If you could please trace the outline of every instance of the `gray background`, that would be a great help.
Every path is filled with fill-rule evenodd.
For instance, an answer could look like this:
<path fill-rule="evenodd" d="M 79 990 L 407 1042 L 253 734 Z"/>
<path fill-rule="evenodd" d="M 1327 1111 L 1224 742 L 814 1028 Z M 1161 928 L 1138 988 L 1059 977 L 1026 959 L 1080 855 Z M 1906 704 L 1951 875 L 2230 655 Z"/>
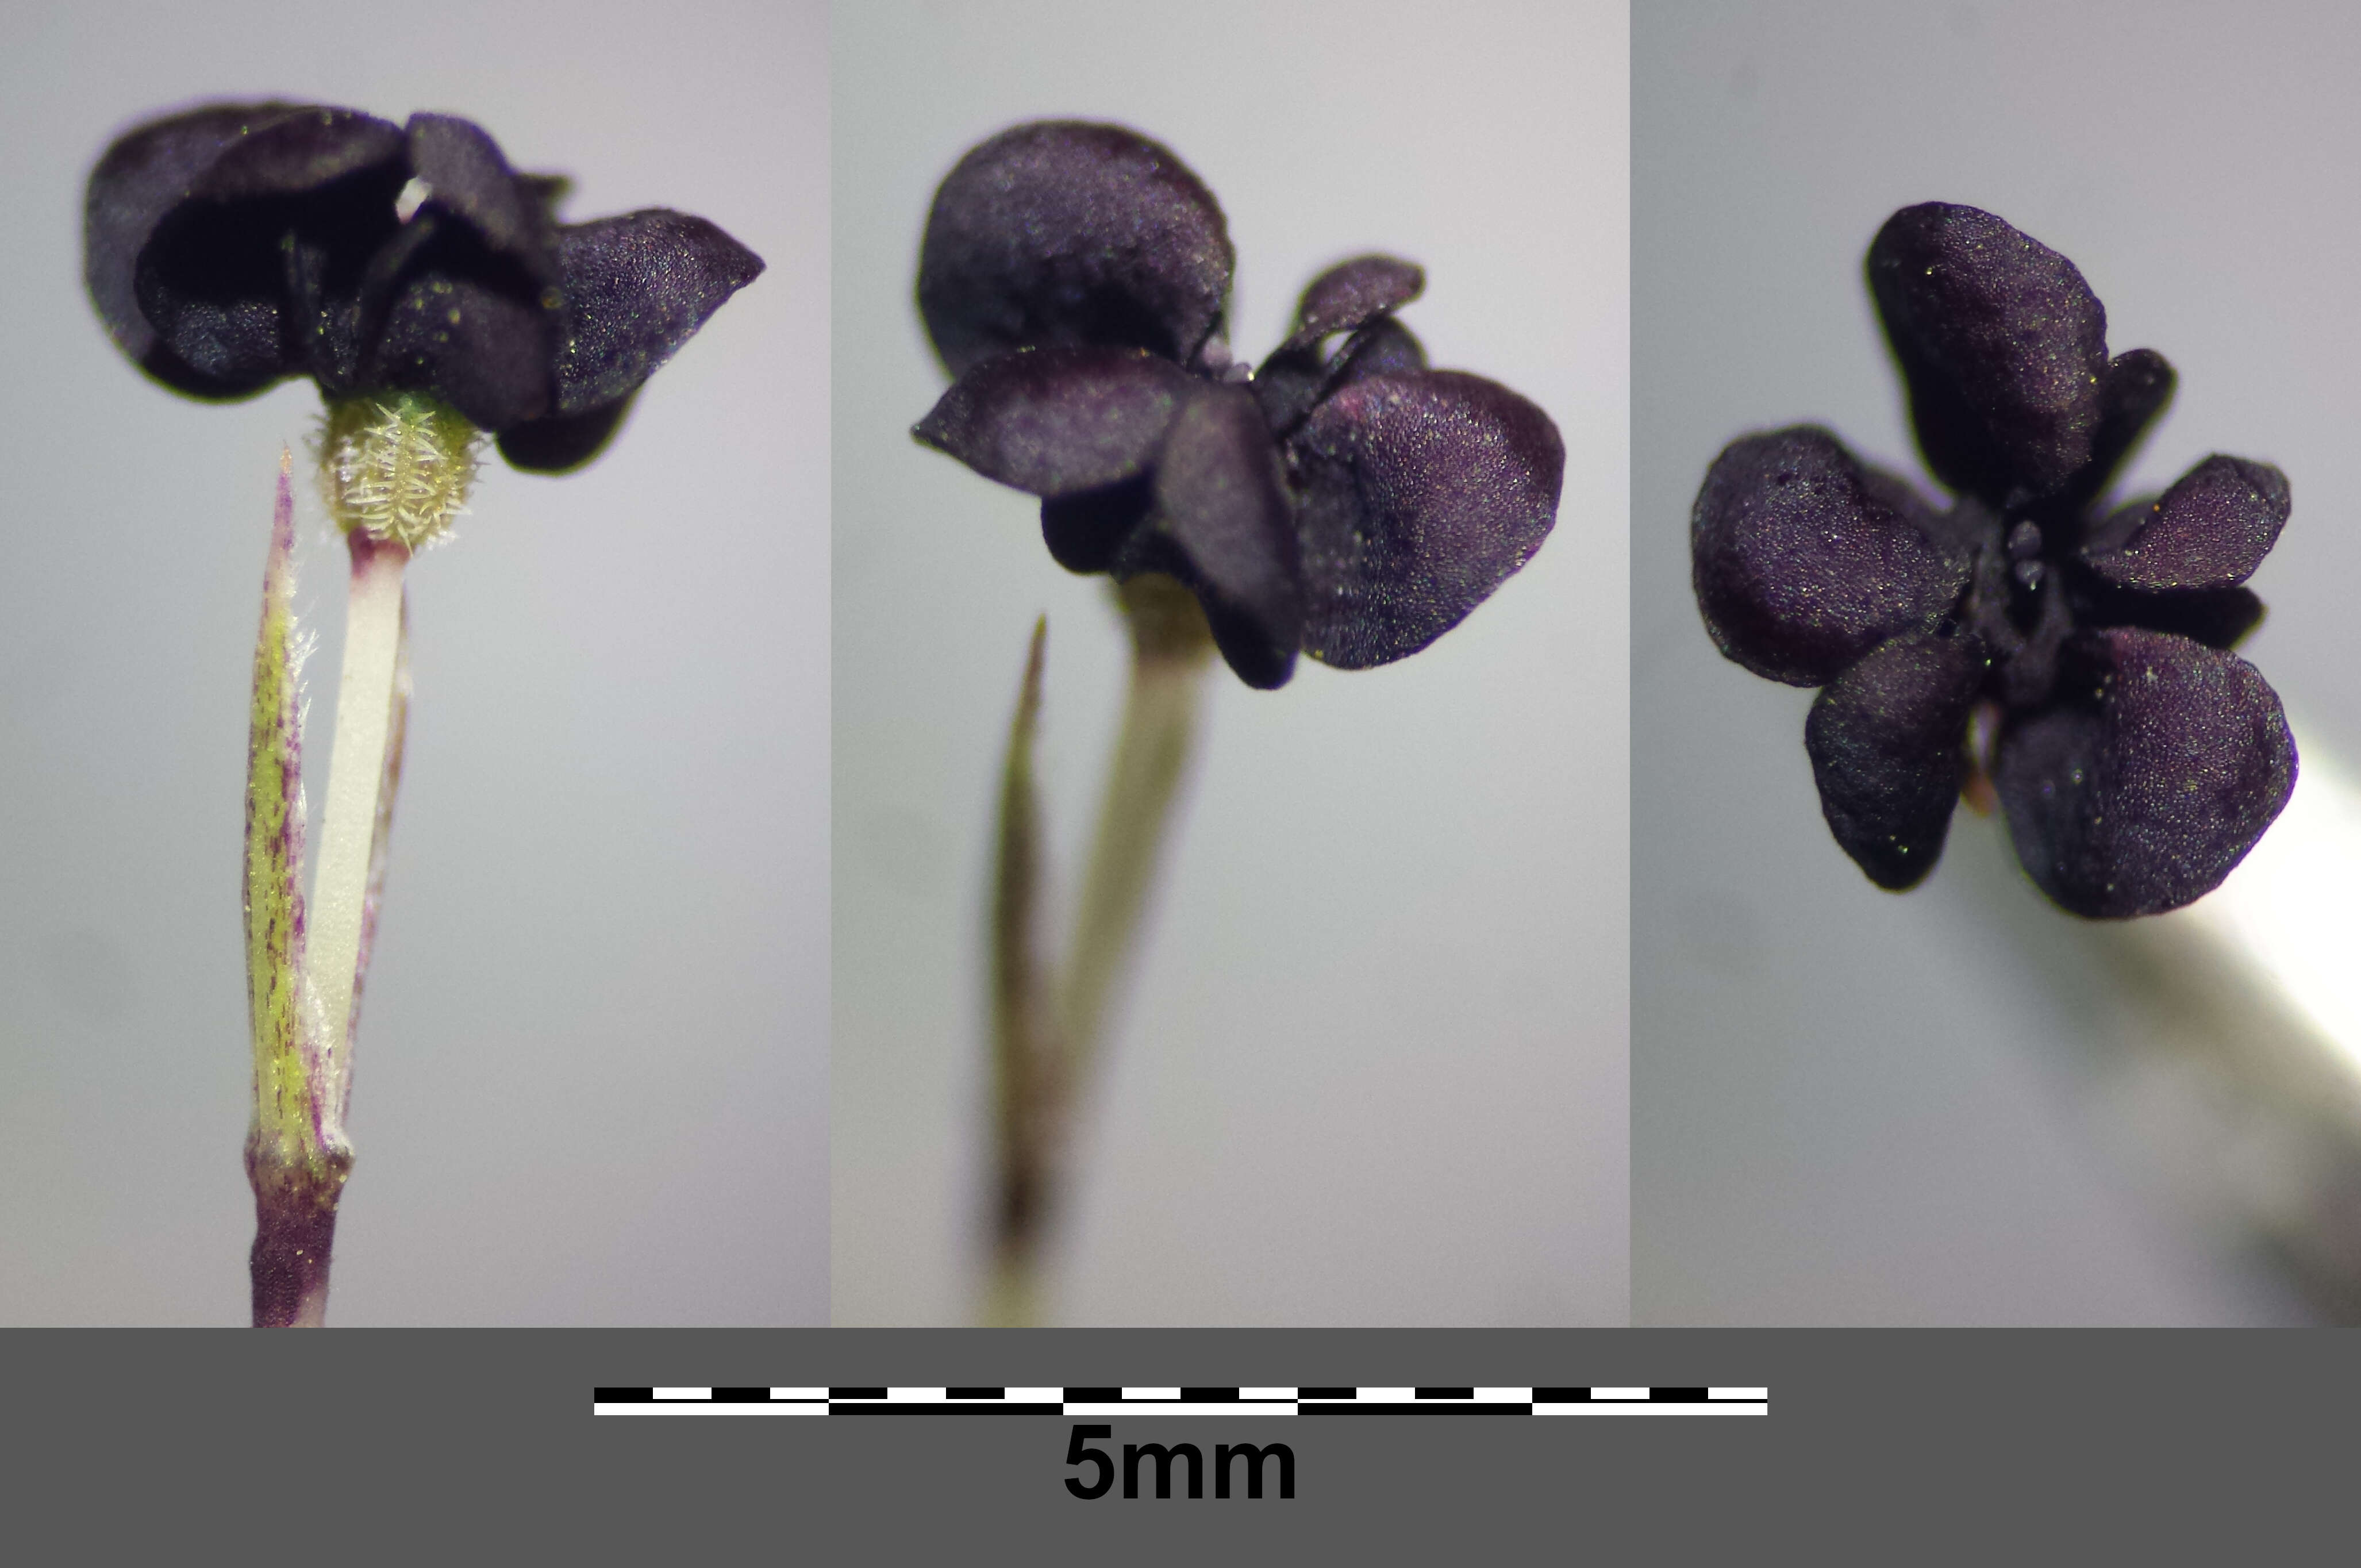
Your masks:
<path fill-rule="evenodd" d="M 1622 5 L 845 5 L 836 15 L 836 266 L 834 1301 L 839 1322 L 959 1322 L 971 1312 L 986 1146 L 980 946 L 994 776 L 1033 617 L 1049 615 L 1044 768 L 1058 872 L 1071 884 L 1116 717 L 1125 653 L 1101 581 L 1066 576 L 1040 545 L 1037 503 L 916 446 L 906 433 L 945 386 L 910 303 L 917 245 L 934 186 L 968 146 L 1018 120 L 1058 115 L 1122 119 L 1171 146 L 1219 196 L 1239 256 L 1231 341 L 1250 360 L 1277 344 L 1301 287 L 1324 264 L 1378 247 L 1423 263 L 1429 292 L 1403 313 L 1437 364 L 1488 374 L 1539 402 L 1567 438 L 1567 484 L 1556 533 L 1530 567 L 1432 650 L 1382 670 L 1339 674 L 1306 663 L 1283 692 L 1260 695 L 1217 673 L 1202 754 L 1134 986 L 1082 1118 L 1081 1185 L 1058 1275 L 1059 1309 L 1069 1322 L 1620 1323 L 1627 1307 L 1626 14 Z"/>
<path fill-rule="evenodd" d="M 2361 39 L 2346 14 L 2317 6 L 1728 5 L 1641 7 L 1634 40 L 1633 902 L 1635 1321 L 1645 1322 L 2158 1322 L 2288 1320 L 2302 1309 L 2215 1233 L 2187 1220 L 2092 1046 L 2117 1003 L 2094 959 L 2106 939 L 2048 908 L 2013 869 L 1999 825 L 1961 815 L 1931 883 L 1902 899 L 1877 893 L 1827 836 L 1799 738 L 1810 693 L 1763 682 L 1716 654 L 1688 593 L 1687 508 L 1713 455 L 1743 431 L 1825 421 L 1868 459 L 1924 478 L 1860 269 L 1871 236 L 1895 207 L 1936 198 L 1986 207 L 2076 261 L 2107 308 L 2112 348 L 2158 347 L 2180 371 L 2180 397 L 2127 475 L 2153 490 L 2214 450 L 2277 462 L 2293 479 L 2294 519 L 2254 583 L 2271 613 L 2244 650 L 2279 690 L 2318 756 L 2361 749 L 2348 587 L 2361 571 L 2352 366 L 2361 361 L 2361 317 L 2350 306 L 2361 211 L 2351 199 Z"/>
<path fill-rule="evenodd" d="M 80 200 L 90 164 L 125 126 L 197 98 L 286 95 L 403 115 L 428 107 L 478 118 L 520 167 L 571 172 L 573 218 L 664 204 L 710 216 L 765 258 L 770 269 L 656 377 L 606 457 L 556 482 L 489 465 L 459 537 L 411 571 L 415 704 L 384 917 L 358 1044 L 351 1127 L 358 1156 L 338 1232 L 331 1322 L 818 1322 L 826 1317 L 827 98 L 825 8 L 818 5 L 8 5 L 0 67 L 0 180 L 9 223 L 0 307 L 13 372 L 0 388 L 11 475 L 0 552 L 0 1321 L 242 1322 L 252 1212 L 238 1158 L 250 1095 L 237 897 L 247 688 L 279 447 L 303 447 L 319 403 L 307 382 L 232 407 L 181 400 L 140 378 L 109 345 L 80 290 Z M 343 615 L 342 559 L 307 484 L 299 492 L 304 611 L 322 636 L 311 669 L 313 802 L 322 795 Z"/>

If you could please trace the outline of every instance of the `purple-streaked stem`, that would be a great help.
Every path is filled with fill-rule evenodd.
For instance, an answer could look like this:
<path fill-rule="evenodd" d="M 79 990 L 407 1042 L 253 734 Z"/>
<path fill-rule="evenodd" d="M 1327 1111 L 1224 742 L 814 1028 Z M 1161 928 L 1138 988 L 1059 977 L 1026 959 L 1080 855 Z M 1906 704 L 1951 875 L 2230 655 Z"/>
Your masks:
<path fill-rule="evenodd" d="M 257 652 L 250 729 L 245 901 L 256 1102 L 245 1157 L 257 1204 L 257 1234 L 250 1257 L 255 1326 L 318 1326 L 324 1323 L 337 1204 L 353 1157 L 345 1131 L 352 1035 L 383 875 L 385 840 L 400 766 L 408 698 L 402 575 L 409 550 L 350 533 L 352 565 L 347 635 L 318 861 L 309 906 L 299 887 L 304 841 L 298 638 L 293 613 L 291 458 L 282 453 Z"/>

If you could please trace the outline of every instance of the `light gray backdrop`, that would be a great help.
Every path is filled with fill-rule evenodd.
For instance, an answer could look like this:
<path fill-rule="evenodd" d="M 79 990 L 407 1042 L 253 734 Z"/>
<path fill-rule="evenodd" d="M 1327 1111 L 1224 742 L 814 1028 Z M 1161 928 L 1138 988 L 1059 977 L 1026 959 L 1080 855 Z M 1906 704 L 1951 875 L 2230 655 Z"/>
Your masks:
<path fill-rule="evenodd" d="M 917 244 L 934 186 L 969 146 L 1016 121 L 1058 115 L 1120 119 L 1169 144 L 1219 196 L 1240 257 L 1231 339 L 1248 360 L 1277 345 L 1302 286 L 1323 265 L 1376 247 L 1422 262 L 1430 288 L 1403 315 L 1438 364 L 1489 375 L 1539 402 L 1565 434 L 1568 475 L 1558 530 L 1532 566 L 1432 649 L 1385 670 L 1337 674 L 1306 662 L 1289 688 L 1262 695 L 1216 674 L 1200 764 L 1132 989 L 1082 1117 L 1080 1190 L 1056 1279 L 1064 1321 L 1191 1323 L 1615 1323 L 1626 1316 L 1626 503 L 1627 50 L 1622 5 L 904 4 L 845 5 L 836 14 L 836 268 L 834 1299 L 839 1322 L 959 1322 L 972 1312 L 986 1150 L 981 938 L 995 770 L 1033 618 L 1049 616 L 1044 770 L 1060 878 L 1071 885 L 1118 709 L 1125 652 L 1100 580 L 1068 576 L 1040 544 L 1037 503 L 913 444 L 906 432 L 944 388 L 910 301 Z"/>
<path fill-rule="evenodd" d="M 1866 245 L 1891 211 L 1927 199 L 1982 205 L 2075 260 L 2107 308 L 2112 347 L 2155 346 L 2180 369 L 2179 399 L 2128 474 L 2135 487 L 2158 489 L 2211 451 L 2271 460 L 2291 476 L 2295 508 L 2282 542 L 2253 581 L 2270 616 L 2244 649 L 2328 750 L 2361 747 L 2349 586 L 2361 577 L 2355 387 L 2361 333 L 2351 284 L 2361 236 L 2351 165 L 2361 142 L 2361 38 L 2345 14 L 2308 5 L 1705 4 L 1640 8 L 1634 40 L 1634 1318 L 1641 1322 L 2158 1322 L 2282 1320 L 2302 1312 L 2277 1281 L 2241 1262 L 2235 1242 L 2185 1224 L 2092 1047 L 2116 1002 L 2082 927 L 2050 909 L 2015 872 L 1999 826 L 1961 815 L 1930 884 L 1898 899 L 1871 887 L 1824 829 L 1800 738 L 1810 693 L 1767 684 L 1718 656 L 1688 591 L 1687 510 L 1708 462 L 1739 433 L 1806 420 L 1828 422 L 1869 459 L 1923 477 L 1861 272 Z"/>
<path fill-rule="evenodd" d="M 770 269 L 653 379 L 608 456 L 557 481 L 489 465 L 459 537 L 411 571 L 415 703 L 385 909 L 358 1045 L 351 1126 L 358 1156 L 338 1232 L 331 1322 L 808 1323 L 826 1317 L 828 122 L 824 6 L 749 2 L 675 5 L 8 5 L 0 62 L 0 178 L 9 228 L 0 305 L 11 369 L 0 389 L 9 480 L 0 552 L 0 1321 L 242 1322 L 252 1210 L 240 1167 L 249 1072 L 237 897 L 247 693 L 275 467 L 282 442 L 302 452 L 319 403 L 308 382 L 233 407 L 182 400 L 145 380 L 114 350 L 82 295 L 78 236 L 84 175 L 119 129 L 192 99 L 276 95 L 357 106 L 397 120 L 422 107 L 477 117 L 521 167 L 573 175 L 572 218 L 664 204 L 710 216 L 765 258 Z M 313 802 L 321 798 L 340 645 L 343 561 L 307 483 L 300 492 L 303 609 L 321 638 L 311 669 Z"/>

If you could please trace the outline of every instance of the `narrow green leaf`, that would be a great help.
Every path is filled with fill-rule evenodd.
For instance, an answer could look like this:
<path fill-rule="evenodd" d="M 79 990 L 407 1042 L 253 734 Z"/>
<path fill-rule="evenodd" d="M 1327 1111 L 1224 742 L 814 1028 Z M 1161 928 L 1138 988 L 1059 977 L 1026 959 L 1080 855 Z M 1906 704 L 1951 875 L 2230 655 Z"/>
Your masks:
<path fill-rule="evenodd" d="M 1033 767 L 1046 644 L 1045 618 L 1037 621 L 1009 737 L 999 802 L 997 851 L 991 918 L 994 1036 L 1000 1139 L 1000 1201 L 994 1223 L 1004 1250 L 1023 1251 L 1038 1227 L 1057 1115 L 1053 1014 L 1046 974 L 1035 946 L 1043 877 L 1040 814 Z"/>
<path fill-rule="evenodd" d="M 303 801 L 301 773 L 301 699 L 297 673 L 291 459 L 282 453 L 254 666 L 247 808 L 244 904 L 256 1099 L 250 1157 L 274 1168 L 318 1166 L 331 1143 L 315 1102 L 315 1075 L 323 1063 L 303 984 L 304 906 L 298 879 L 303 855 Z"/>

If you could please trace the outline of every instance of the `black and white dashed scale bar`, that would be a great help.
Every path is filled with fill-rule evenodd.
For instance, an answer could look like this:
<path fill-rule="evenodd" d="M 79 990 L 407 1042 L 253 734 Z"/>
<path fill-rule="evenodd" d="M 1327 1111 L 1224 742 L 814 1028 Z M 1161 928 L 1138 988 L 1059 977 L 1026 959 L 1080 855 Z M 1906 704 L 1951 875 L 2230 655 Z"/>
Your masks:
<path fill-rule="evenodd" d="M 595 1415 L 1035 1415 L 1077 1417 L 1202 1415 L 1767 1415 L 1768 1389 L 1761 1387 L 600 1387 L 594 1394 Z"/>

